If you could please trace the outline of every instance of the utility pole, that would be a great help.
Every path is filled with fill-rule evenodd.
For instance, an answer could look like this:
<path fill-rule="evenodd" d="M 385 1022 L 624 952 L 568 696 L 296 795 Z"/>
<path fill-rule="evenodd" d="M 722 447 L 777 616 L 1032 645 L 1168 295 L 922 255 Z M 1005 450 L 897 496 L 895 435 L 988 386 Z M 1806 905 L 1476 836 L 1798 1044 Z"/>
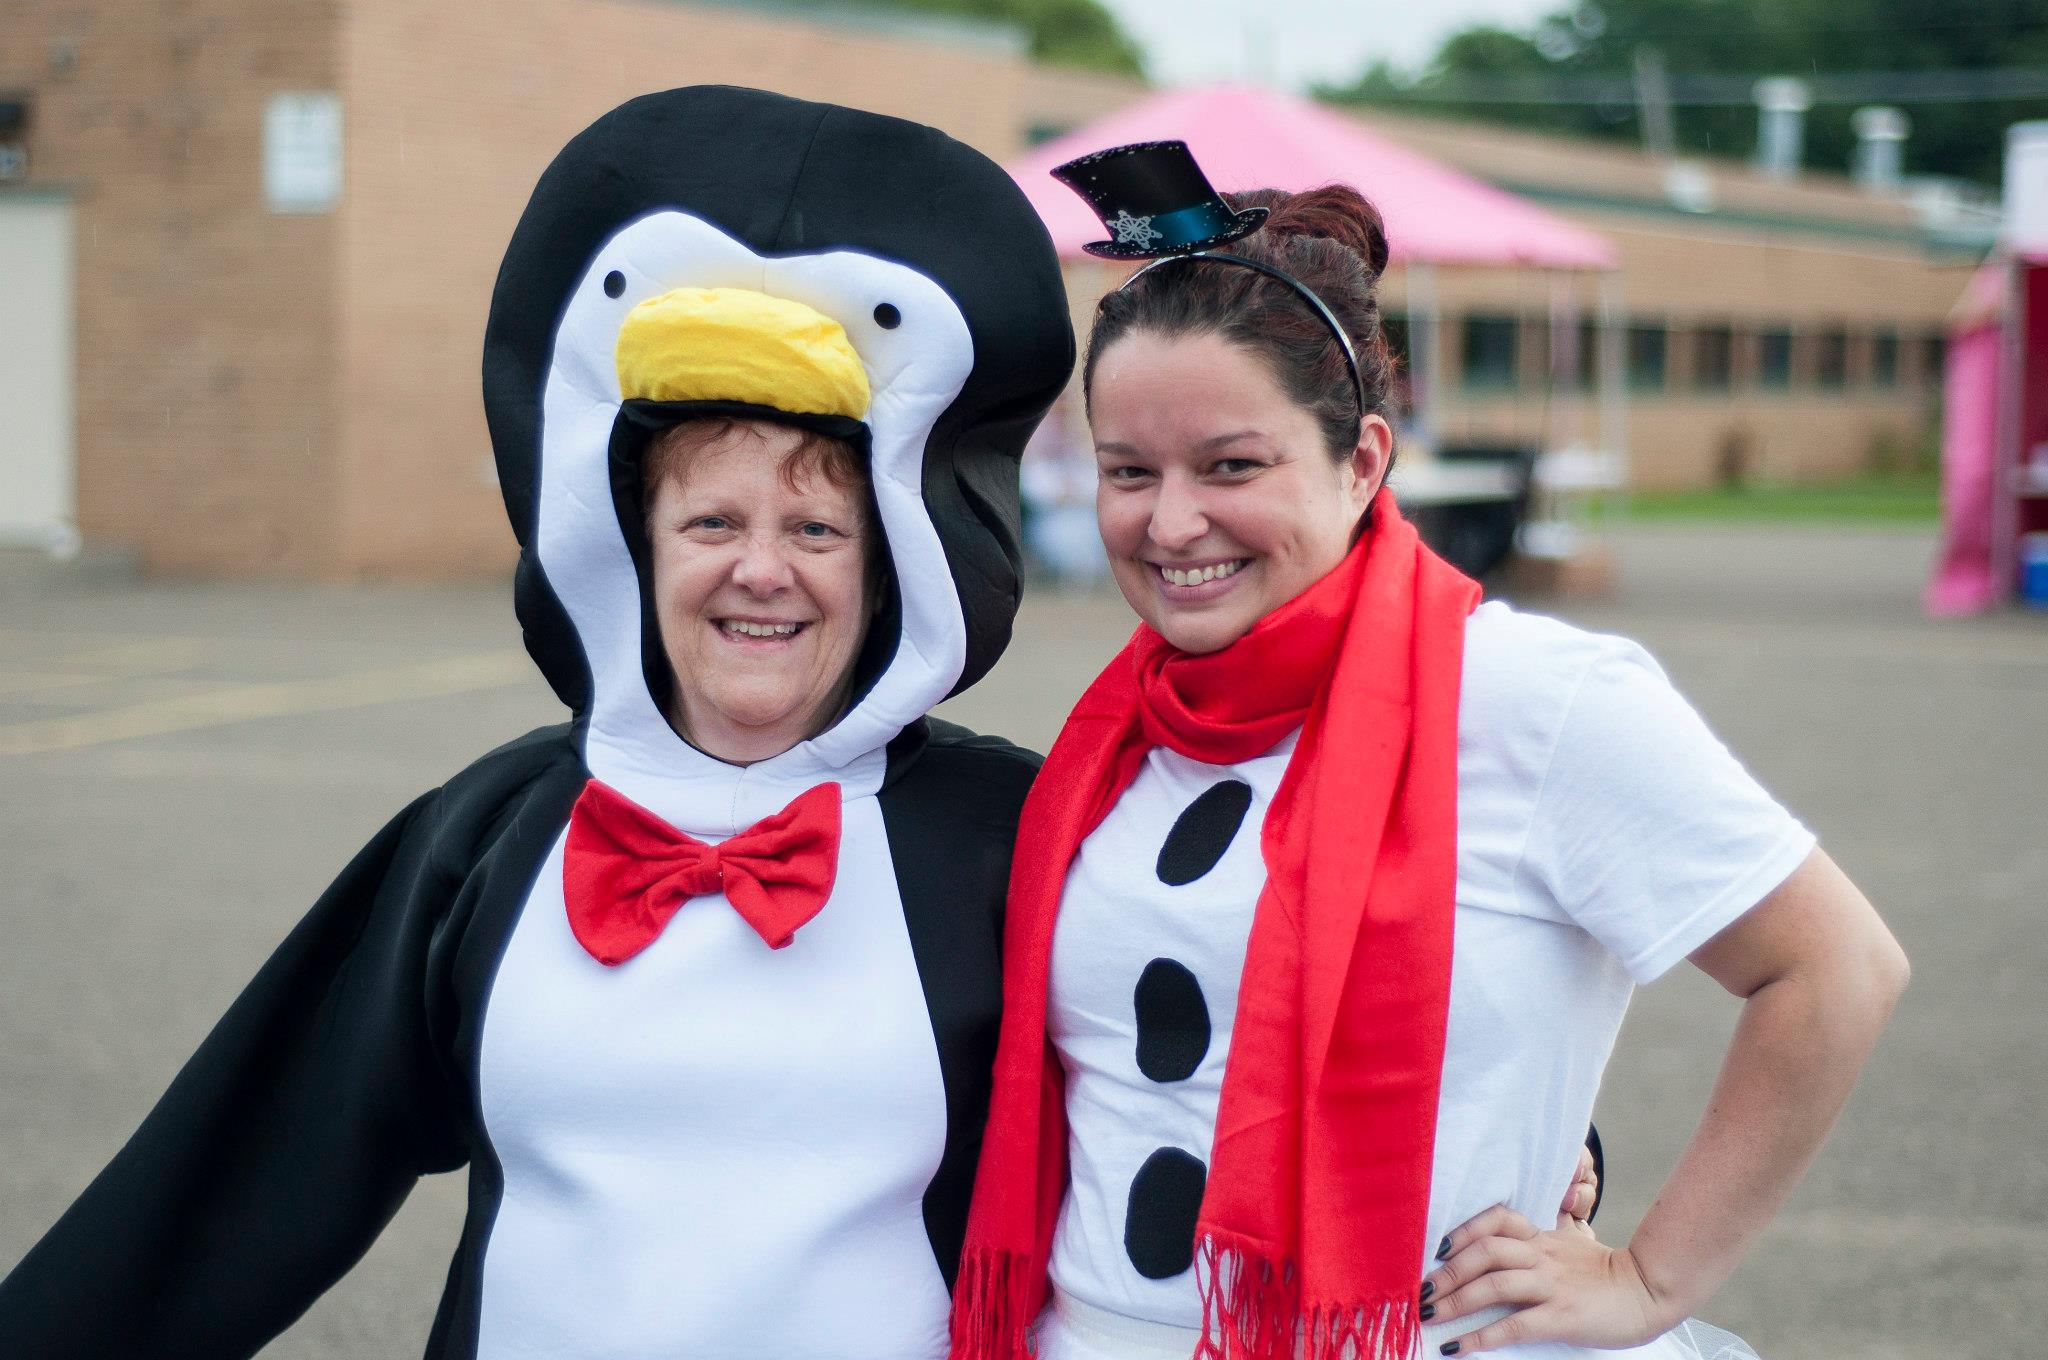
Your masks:
<path fill-rule="evenodd" d="M 1647 45 L 1636 47 L 1633 56 L 1634 85 L 1640 130 L 1645 150 L 1659 161 L 1669 164 L 1675 157 L 1675 130 L 1667 66 L 1661 51 Z"/>

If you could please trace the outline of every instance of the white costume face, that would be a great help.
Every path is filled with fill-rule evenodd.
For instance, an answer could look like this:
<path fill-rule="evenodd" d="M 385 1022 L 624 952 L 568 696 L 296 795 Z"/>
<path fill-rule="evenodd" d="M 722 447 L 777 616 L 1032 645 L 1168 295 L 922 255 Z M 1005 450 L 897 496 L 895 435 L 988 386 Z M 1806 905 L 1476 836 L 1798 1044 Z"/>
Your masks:
<path fill-rule="evenodd" d="M 827 715 L 825 730 L 811 728 L 810 682 L 791 679 L 794 742 L 754 755 L 756 776 L 800 788 L 840 774 L 850 762 L 877 751 L 954 687 L 965 659 L 965 625 L 951 574 L 922 498 L 923 455 L 933 424 L 957 395 L 974 362 L 964 317 L 941 288 L 907 266 L 846 250 L 765 258 L 707 223 L 677 211 L 657 211 L 626 225 L 601 247 L 572 291 L 556 333 L 544 404 L 537 553 L 588 657 L 593 685 L 585 757 L 594 776 L 673 821 L 686 815 L 671 786 L 677 778 L 718 777 L 710 761 L 678 739 L 650 696 L 642 667 L 640 588 L 615 511 L 606 453 L 622 396 L 614 352 L 621 327 L 637 304 L 677 287 L 738 288 L 802 304 L 842 326 L 871 386 L 869 471 L 891 566 L 902 587 L 901 639 L 882 674 L 851 710 Z M 813 679 L 835 671 L 826 654 L 839 644 L 857 649 L 867 613 L 833 606 L 834 625 L 784 654 Z M 770 606 L 736 585 L 708 607 L 764 619 L 824 613 L 820 599 Z M 768 483 L 776 480 L 772 459 L 763 459 Z M 847 581 L 857 585 L 860 567 L 849 564 Z M 812 579 L 806 592 L 832 594 Z"/>
<path fill-rule="evenodd" d="M 656 613 L 675 688 L 670 718 L 692 745 L 729 763 L 744 764 L 778 755 L 826 726 L 842 706 L 873 605 L 867 587 L 869 553 L 880 551 L 866 508 L 864 485 L 840 486 L 818 471 L 785 470 L 805 436 L 793 428 L 749 420 L 678 457 L 653 490 L 647 517 Z"/>
<path fill-rule="evenodd" d="M 1096 362 L 1089 411 L 1099 463 L 1098 520 L 1117 584 L 1134 611 L 1174 646 L 1196 654 L 1221 649 L 1244 635 L 1264 616 L 1302 592 L 1342 561 L 1385 465 L 1385 422 L 1368 416 L 1357 455 L 1339 465 L 1331 460 L 1312 414 L 1288 398 L 1261 357 L 1212 333 L 1173 338 L 1136 330 L 1118 341 Z"/>

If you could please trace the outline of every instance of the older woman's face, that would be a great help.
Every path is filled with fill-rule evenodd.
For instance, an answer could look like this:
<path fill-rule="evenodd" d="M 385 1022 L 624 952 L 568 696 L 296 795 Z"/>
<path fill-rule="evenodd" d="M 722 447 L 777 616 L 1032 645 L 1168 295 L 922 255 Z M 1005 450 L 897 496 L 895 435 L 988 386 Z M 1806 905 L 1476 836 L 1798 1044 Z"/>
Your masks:
<path fill-rule="evenodd" d="M 872 613 L 865 571 L 871 528 L 861 488 L 839 488 L 820 473 L 787 480 L 782 466 L 803 435 L 772 423 L 747 422 L 683 458 L 655 487 L 647 510 L 656 612 L 675 687 L 671 718 L 688 741 L 712 755 L 737 764 L 767 759 L 816 734 L 834 719 L 845 700 L 854 661 Z"/>
<path fill-rule="evenodd" d="M 1392 439 L 1384 420 L 1368 416 L 1355 457 L 1339 465 L 1330 456 L 1312 415 L 1287 397 L 1259 357 L 1214 334 L 1171 338 L 1136 330 L 1099 356 L 1091 384 L 1090 417 L 1098 458 L 1097 516 L 1115 579 L 1132 608 L 1170 643 L 1189 653 L 1218 650 L 1243 636 L 1260 618 L 1299 594 L 1341 562 L 1385 466 Z"/>

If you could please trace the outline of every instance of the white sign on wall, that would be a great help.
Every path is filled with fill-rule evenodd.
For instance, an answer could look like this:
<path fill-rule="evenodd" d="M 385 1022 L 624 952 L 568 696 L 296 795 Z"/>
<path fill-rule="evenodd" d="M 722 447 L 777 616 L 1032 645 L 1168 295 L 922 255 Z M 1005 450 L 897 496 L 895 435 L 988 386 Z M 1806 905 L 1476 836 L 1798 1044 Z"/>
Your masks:
<path fill-rule="evenodd" d="M 275 214 L 331 213 L 341 197 L 343 170 L 342 102 L 336 92 L 315 91 L 279 93 L 267 102 L 264 117 L 263 164 L 266 207 Z"/>

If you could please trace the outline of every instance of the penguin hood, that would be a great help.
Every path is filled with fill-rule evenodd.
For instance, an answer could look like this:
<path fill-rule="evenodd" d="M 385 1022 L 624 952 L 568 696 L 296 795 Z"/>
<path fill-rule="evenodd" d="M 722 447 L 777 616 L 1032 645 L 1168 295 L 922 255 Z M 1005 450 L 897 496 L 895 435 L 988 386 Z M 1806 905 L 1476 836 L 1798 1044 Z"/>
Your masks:
<path fill-rule="evenodd" d="M 893 582 L 857 663 L 852 703 L 831 727 L 774 761 L 791 777 L 822 777 L 880 749 L 937 702 L 985 675 L 1006 645 L 1020 596 L 1018 466 L 1025 440 L 1068 378 L 1075 352 L 1064 287 L 1049 236 L 1019 189 L 994 162 L 936 130 L 898 119 L 744 89 L 701 86 L 639 97 L 605 115 L 565 146 L 542 177 L 516 228 L 496 283 L 484 348 L 483 393 L 501 486 L 521 548 L 515 598 L 529 652 L 569 707 L 592 774 L 625 785 L 716 764 L 669 730 L 656 692 L 666 671 L 650 598 L 637 462 L 654 428 L 692 414 L 764 416 L 848 439 L 866 451 Z"/>

